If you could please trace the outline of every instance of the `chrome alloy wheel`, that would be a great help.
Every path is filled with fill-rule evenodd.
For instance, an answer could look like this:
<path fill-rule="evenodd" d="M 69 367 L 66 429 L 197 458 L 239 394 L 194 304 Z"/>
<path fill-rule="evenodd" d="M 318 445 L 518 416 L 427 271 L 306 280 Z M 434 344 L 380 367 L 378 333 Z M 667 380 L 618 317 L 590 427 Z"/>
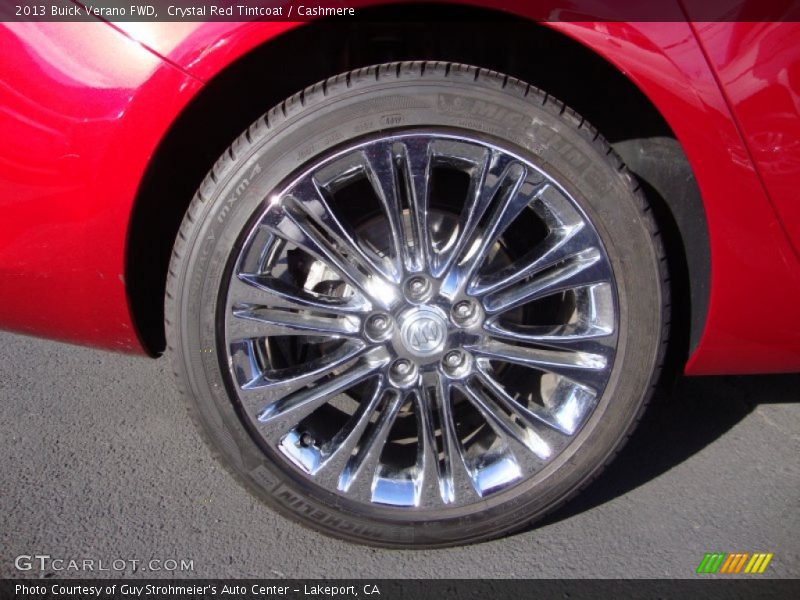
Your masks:
<path fill-rule="evenodd" d="M 617 341 L 617 295 L 611 266 L 597 231 L 564 187 L 530 161 L 487 140 L 443 131 L 417 131 L 365 140 L 323 158 L 269 196 L 232 258 L 230 282 L 224 303 L 224 350 L 234 392 L 252 435 L 274 460 L 300 480 L 359 505 L 425 513 L 457 508 L 461 513 L 478 512 L 488 496 L 507 492 L 536 475 L 573 441 L 600 399 L 612 369 Z"/>

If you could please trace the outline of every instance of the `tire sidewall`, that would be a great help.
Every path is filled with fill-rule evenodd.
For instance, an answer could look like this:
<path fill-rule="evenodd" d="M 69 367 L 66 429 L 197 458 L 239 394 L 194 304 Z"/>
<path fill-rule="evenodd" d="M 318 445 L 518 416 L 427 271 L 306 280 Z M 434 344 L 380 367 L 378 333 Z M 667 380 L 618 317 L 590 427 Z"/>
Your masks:
<path fill-rule="evenodd" d="M 354 88 L 331 89 L 321 98 L 291 107 L 263 136 L 244 150 L 201 199 L 178 276 L 175 321 L 177 325 L 176 363 L 188 383 L 191 408 L 224 461 L 268 503 L 295 519 L 337 536 L 384 545 L 441 545 L 485 539 L 524 525 L 565 499 L 604 465 L 629 432 L 652 385 L 662 337 L 662 293 L 658 257 L 640 200 L 611 158 L 601 152 L 590 129 L 581 130 L 551 106 L 475 81 L 446 80 L 376 82 Z M 269 194 L 310 161 L 356 139 L 401 130 L 433 127 L 479 134 L 531 161 L 570 192 L 598 231 L 612 265 L 617 287 L 618 348 L 610 379 L 593 414 L 568 447 L 535 477 L 492 499 L 481 513 L 465 517 L 408 522 L 399 517 L 365 518 L 332 493 L 312 494 L 307 485 L 270 459 L 251 434 L 231 399 L 231 381 L 225 370 L 226 359 L 219 346 L 218 313 L 221 294 L 249 223 L 260 213 Z"/>

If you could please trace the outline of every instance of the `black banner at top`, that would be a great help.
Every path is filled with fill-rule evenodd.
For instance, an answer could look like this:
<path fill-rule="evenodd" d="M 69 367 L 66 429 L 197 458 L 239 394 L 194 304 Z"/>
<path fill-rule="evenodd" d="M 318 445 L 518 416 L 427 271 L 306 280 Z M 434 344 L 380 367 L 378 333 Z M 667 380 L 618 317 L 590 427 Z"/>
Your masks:
<path fill-rule="evenodd" d="M 654 21 L 800 21 L 800 0 L 476 0 L 439 0 L 428 2 L 397 0 L 0 0 L 0 22 L 74 22 L 102 20 L 112 22 L 219 22 L 338 20 L 370 20 L 373 8 L 394 5 L 404 21 L 446 21 L 454 16 L 463 21 L 465 13 L 456 11 L 458 4 L 493 10 L 498 19 L 520 17 L 540 21 L 626 21 L 631 22 Z"/>

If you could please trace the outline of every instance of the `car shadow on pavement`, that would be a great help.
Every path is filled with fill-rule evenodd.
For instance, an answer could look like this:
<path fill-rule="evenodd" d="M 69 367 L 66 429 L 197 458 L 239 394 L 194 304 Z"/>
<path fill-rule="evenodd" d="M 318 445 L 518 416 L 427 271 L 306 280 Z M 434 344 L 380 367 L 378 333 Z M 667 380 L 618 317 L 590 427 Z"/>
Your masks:
<path fill-rule="evenodd" d="M 574 499 L 544 519 L 533 524 L 534 528 L 558 522 L 605 503 L 644 484 L 686 460 L 720 437 L 742 420 L 759 404 L 800 402 L 800 374 L 786 375 L 737 376 L 680 378 L 670 391 L 656 394 L 642 421 L 618 456 L 601 475 Z"/>

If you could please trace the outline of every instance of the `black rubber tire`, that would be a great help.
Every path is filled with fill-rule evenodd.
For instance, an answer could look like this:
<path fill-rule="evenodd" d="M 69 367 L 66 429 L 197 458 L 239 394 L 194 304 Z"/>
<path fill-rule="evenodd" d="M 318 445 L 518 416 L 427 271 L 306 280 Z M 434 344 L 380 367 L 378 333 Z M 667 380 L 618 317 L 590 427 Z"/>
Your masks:
<path fill-rule="evenodd" d="M 191 203 L 176 241 L 169 271 L 166 299 L 166 330 L 169 352 L 191 414 L 217 456 L 235 476 L 272 507 L 287 516 L 324 533 L 352 541 L 390 547 L 433 547 L 475 542 L 514 532 L 541 517 L 584 488 L 613 458 L 633 430 L 653 392 L 664 357 L 668 334 L 669 291 L 665 257 L 659 232 L 643 193 L 606 141 L 576 113 L 546 93 L 502 74 L 456 63 L 406 62 L 375 66 L 342 74 L 307 88 L 276 106 L 244 132 L 215 164 Z M 335 498 L 310 493 L 264 454 L 240 419 L 226 388 L 228 384 L 218 351 L 217 303 L 229 260 L 244 227 L 273 188 L 309 160 L 339 144 L 364 135 L 395 129 L 428 126 L 475 131 L 499 140 L 539 164 L 569 190 L 601 235 L 614 270 L 618 293 L 619 343 L 610 381 L 592 416 L 565 451 L 556 457 L 535 484 L 519 484 L 520 492 L 504 502 L 492 505 L 476 516 L 415 522 L 396 518 L 371 519 L 342 506 Z"/>

